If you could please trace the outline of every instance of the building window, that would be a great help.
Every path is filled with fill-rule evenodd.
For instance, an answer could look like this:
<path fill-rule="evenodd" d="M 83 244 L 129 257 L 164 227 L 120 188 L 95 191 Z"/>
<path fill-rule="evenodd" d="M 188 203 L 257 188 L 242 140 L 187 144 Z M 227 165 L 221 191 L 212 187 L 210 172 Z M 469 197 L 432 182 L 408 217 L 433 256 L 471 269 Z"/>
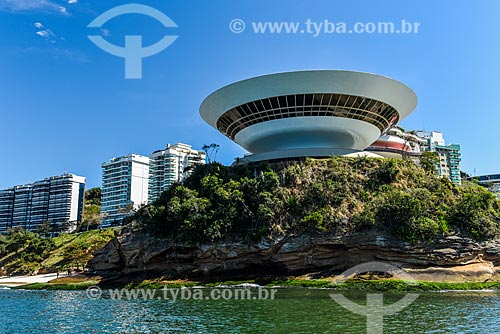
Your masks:
<path fill-rule="evenodd" d="M 217 120 L 217 129 L 233 140 L 238 132 L 249 126 L 270 120 L 304 116 L 327 116 L 347 118 L 364 121 L 377 127 L 382 132 L 399 120 L 399 115 L 396 109 L 386 103 L 371 99 L 356 96 L 340 94 L 304 94 L 273 97 L 250 102 L 227 111 Z"/>

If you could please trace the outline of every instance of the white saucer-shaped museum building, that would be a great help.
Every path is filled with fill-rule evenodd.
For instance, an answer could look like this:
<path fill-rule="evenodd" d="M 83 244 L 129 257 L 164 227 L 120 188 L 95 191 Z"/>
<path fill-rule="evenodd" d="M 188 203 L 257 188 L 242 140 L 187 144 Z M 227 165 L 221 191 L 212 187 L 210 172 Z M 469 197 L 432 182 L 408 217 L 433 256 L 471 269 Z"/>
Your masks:
<path fill-rule="evenodd" d="M 205 121 L 251 153 L 245 156 L 244 161 L 272 160 L 303 157 L 326 157 L 334 155 L 352 155 L 363 150 L 375 141 L 392 126 L 410 114 L 416 106 L 417 98 L 414 92 L 404 84 L 389 78 L 372 74 L 348 71 L 330 70 L 318 70 L 281 73 L 262 76 L 233 83 L 214 92 L 204 100 L 200 108 L 200 114 Z"/>

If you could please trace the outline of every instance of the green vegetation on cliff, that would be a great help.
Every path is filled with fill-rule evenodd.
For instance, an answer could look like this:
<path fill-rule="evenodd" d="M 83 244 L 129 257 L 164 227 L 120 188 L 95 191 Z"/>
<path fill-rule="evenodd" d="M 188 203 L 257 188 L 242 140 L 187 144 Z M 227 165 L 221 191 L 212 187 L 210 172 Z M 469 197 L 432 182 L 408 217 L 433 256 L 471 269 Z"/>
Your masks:
<path fill-rule="evenodd" d="M 480 240 L 494 237 L 498 234 L 500 225 L 500 203 L 493 195 L 478 185 L 466 183 L 462 186 L 455 186 L 446 179 L 436 177 L 431 169 L 419 167 L 411 160 L 333 157 L 329 159 L 320 160 L 308 159 L 303 162 L 284 164 L 255 164 L 227 167 L 214 163 L 200 167 L 182 184 L 174 185 L 153 204 L 143 208 L 130 219 L 155 234 L 171 238 L 179 242 L 199 243 L 241 240 L 256 241 L 272 235 L 315 234 L 345 235 L 359 230 L 375 230 L 390 233 L 404 241 L 429 241 L 446 233 L 454 232 Z"/>

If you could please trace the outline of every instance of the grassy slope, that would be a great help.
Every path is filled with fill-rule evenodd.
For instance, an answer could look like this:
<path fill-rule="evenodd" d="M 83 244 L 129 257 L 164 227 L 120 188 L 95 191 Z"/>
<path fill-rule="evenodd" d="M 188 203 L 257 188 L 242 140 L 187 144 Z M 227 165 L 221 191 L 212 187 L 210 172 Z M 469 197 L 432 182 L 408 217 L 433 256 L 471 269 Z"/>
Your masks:
<path fill-rule="evenodd" d="M 111 240 L 114 236 L 114 229 L 104 229 L 102 230 L 95 230 L 73 235 L 63 235 L 54 239 L 57 248 L 51 252 L 49 257 L 42 262 L 42 266 L 46 268 L 57 267 L 72 262 L 67 253 L 67 252 L 75 249 L 84 251 L 79 253 L 82 255 L 78 261 L 73 261 L 82 264 L 86 263 L 91 257 L 92 253 L 101 248 Z"/>
<path fill-rule="evenodd" d="M 75 234 L 65 234 L 52 239 L 55 245 L 52 250 L 43 255 L 43 260 L 38 262 L 25 262 L 20 255 L 27 256 L 26 251 L 21 249 L 6 255 L 0 261 L 0 267 L 4 267 L 8 274 L 32 274 L 38 272 L 49 272 L 64 271 L 70 268 L 82 267 L 92 256 L 93 252 L 101 248 L 114 237 L 114 229 L 105 229 L 103 230 L 96 230 Z"/>

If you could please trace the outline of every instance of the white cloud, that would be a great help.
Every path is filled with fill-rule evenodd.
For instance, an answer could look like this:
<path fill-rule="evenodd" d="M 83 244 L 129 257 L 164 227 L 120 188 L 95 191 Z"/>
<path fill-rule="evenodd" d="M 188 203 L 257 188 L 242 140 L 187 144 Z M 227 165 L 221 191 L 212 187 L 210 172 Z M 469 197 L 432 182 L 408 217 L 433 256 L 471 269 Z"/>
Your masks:
<path fill-rule="evenodd" d="M 45 30 L 37 31 L 36 34 L 43 37 L 49 39 L 51 39 L 57 36 L 49 29 L 47 29 Z"/>
<path fill-rule="evenodd" d="M 5 10 L 13 12 L 23 12 L 36 11 L 55 12 L 63 14 L 68 14 L 66 8 L 56 3 L 51 0 L 0 0 L 0 10 Z"/>
<path fill-rule="evenodd" d="M 35 34 L 43 38 L 47 41 L 52 44 L 55 44 L 58 38 L 54 32 L 51 31 L 53 30 L 48 29 L 45 29 L 34 32 L 37 33 Z M 43 27 L 43 26 L 41 23 L 40 25 Z M 59 38 L 62 40 L 63 40 L 63 38 Z"/>
<path fill-rule="evenodd" d="M 53 44 L 55 44 L 57 40 L 65 41 L 64 37 L 58 37 L 52 30 L 45 27 L 43 23 L 39 22 L 34 22 L 34 27 L 38 30 L 34 33 L 37 35 L 44 38 L 45 39 L 49 42 Z"/>
<path fill-rule="evenodd" d="M 74 4 L 78 2 L 78 0 L 68 0 L 68 4 Z"/>
<path fill-rule="evenodd" d="M 37 35 L 47 38 L 49 37 L 49 35 L 48 31 L 44 30 L 45 31 L 40 31 L 36 32 Z"/>

